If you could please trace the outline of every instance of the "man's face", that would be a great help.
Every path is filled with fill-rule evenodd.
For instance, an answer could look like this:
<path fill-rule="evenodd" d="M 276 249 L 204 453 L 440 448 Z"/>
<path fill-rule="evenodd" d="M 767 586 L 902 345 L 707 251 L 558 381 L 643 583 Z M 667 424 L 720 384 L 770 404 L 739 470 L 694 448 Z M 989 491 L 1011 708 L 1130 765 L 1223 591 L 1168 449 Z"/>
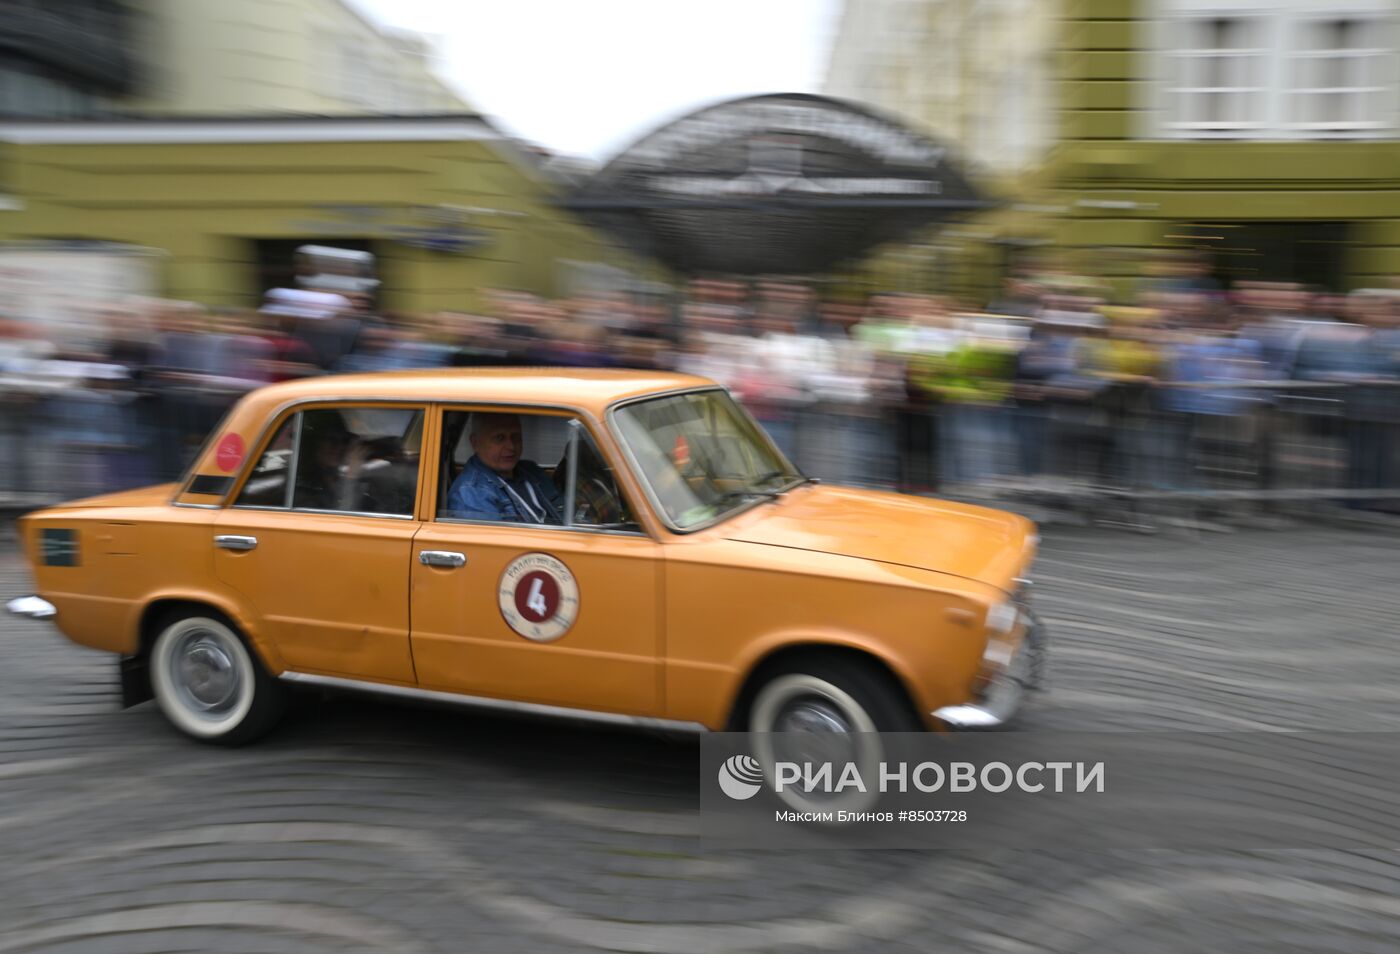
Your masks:
<path fill-rule="evenodd" d="M 512 415 L 492 415 L 477 423 L 470 438 L 472 449 L 485 465 L 502 476 L 511 476 L 522 452 L 523 440 L 519 419 Z"/>

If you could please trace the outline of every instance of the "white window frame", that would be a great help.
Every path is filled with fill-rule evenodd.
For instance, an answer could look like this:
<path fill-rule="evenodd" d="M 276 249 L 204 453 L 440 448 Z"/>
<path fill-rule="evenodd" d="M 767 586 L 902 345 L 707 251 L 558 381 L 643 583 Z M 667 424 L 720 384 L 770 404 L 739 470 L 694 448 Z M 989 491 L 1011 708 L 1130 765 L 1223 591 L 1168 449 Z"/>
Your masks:
<path fill-rule="evenodd" d="M 1343 5 L 1340 9 L 1311 11 L 1295 17 L 1286 56 L 1288 61 L 1288 77 L 1291 82 L 1300 74 L 1301 61 L 1345 54 L 1378 62 L 1376 86 L 1300 87 L 1290 82 L 1286 95 L 1286 115 L 1282 118 L 1286 126 L 1307 138 L 1365 138 L 1369 135 L 1385 135 L 1395 128 L 1396 57 L 1397 24 L 1394 17 L 1371 11 L 1359 11 Z M 1376 117 L 1321 122 L 1298 119 L 1300 97 L 1338 94 L 1373 95 L 1379 103 Z M 1352 21 L 1363 25 L 1362 30 L 1383 30 L 1389 46 L 1359 47 L 1343 50 L 1313 49 L 1304 45 L 1319 24 Z"/>
<path fill-rule="evenodd" d="M 1217 121 L 1171 118 L 1170 111 L 1164 118 L 1164 124 L 1193 138 L 1220 137 L 1235 138 L 1267 127 L 1267 119 L 1264 115 L 1270 93 L 1272 46 L 1277 25 L 1264 15 L 1231 10 L 1174 17 L 1166 34 L 1170 45 L 1165 54 L 1164 94 L 1168 110 L 1173 109 L 1173 101 L 1190 96 L 1198 99 L 1227 95 L 1249 98 L 1258 109 L 1235 105 L 1230 111 L 1244 117 Z M 1197 28 L 1218 21 L 1227 21 L 1243 25 L 1246 34 L 1256 45 L 1236 47 L 1215 47 L 1177 48 L 1172 38 L 1189 27 Z M 1205 85 L 1204 69 L 1197 67 L 1187 85 L 1178 85 L 1188 65 L 1199 64 L 1209 60 L 1232 61 L 1250 61 L 1256 85 Z"/>
<path fill-rule="evenodd" d="M 1394 0 L 1155 0 L 1155 16 L 1143 21 L 1149 39 L 1142 46 L 1148 59 L 1146 108 L 1142 112 L 1139 134 L 1148 139 L 1217 140 L 1392 139 L 1400 128 L 1400 73 L 1396 64 L 1400 57 L 1400 14 Z M 1205 52 L 1175 49 L 1176 24 L 1199 19 L 1244 19 L 1260 24 L 1255 50 L 1262 50 L 1266 61 L 1253 86 L 1238 89 L 1259 94 L 1257 119 L 1224 123 L 1188 121 L 1174 115 L 1174 94 L 1182 90 L 1206 93 L 1228 91 L 1233 87 L 1206 88 L 1174 85 L 1175 65 L 1182 56 Z M 1309 35 L 1318 22 L 1341 20 L 1367 21 L 1384 25 L 1389 46 L 1359 50 L 1386 63 L 1380 81 L 1384 87 L 1364 87 L 1378 98 L 1375 118 L 1320 123 L 1297 119 L 1299 89 L 1294 84 L 1299 59 L 1308 55 Z"/>

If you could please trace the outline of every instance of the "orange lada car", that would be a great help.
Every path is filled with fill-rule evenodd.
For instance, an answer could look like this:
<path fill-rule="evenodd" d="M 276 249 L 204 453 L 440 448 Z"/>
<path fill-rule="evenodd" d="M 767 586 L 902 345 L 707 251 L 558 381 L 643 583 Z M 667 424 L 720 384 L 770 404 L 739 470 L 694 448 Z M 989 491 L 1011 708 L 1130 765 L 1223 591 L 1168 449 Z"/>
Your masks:
<path fill-rule="evenodd" d="M 335 688 L 625 724 L 685 729 L 854 731 L 995 727 L 1009 719 L 1038 674 L 1043 638 L 1025 599 L 1036 539 L 1032 523 L 1008 513 L 922 498 L 821 485 L 800 473 L 726 391 L 705 379 L 666 373 L 536 369 L 406 372 L 319 378 L 268 386 L 241 399 L 211 436 L 183 482 L 85 499 L 32 513 L 19 522 L 38 593 L 9 602 L 11 612 L 52 620 L 70 640 L 117 654 L 125 704 L 154 699 L 173 726 L 198 739 L 231 744 L 248 741 L 273 726 L 292 686 Z"/>

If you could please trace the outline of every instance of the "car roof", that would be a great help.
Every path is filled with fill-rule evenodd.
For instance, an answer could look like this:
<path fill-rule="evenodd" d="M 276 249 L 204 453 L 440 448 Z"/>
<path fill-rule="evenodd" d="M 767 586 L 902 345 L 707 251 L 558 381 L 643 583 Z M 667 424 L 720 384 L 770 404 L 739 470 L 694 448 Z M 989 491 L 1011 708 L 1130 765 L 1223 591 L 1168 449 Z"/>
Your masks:
<path fill-rule="evenodd" d="M 258 404 L 275 406 L 307 400 L 418 400 L 436 402 L 569 405 L 600 415 L 606 407 L 620 400 L 681 389 L 716 386 L 712 380 L 689 375 L 657 371 L 539 367 L 436 369 L 312 377 L 268 386 L 257 392 Z"/>

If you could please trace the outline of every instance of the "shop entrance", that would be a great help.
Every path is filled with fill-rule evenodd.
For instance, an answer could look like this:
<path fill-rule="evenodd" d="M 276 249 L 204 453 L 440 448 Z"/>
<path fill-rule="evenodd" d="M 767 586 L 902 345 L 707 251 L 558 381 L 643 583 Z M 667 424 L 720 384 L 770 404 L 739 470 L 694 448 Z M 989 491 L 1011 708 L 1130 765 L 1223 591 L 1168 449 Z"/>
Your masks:
<path fill-rule="evenodd" d="M 322 239 L 310 237 L 295 239 L 268 239 L 254 240 L 260 298 L 271 288 L 299 288 L 298 276 L 306 270 L 305 257 L 297 255 L 298 249 L 311 246 L 365 253 L 372 252 L 372 242 L 368 240 L 339 238 L 333 239 Z"/>
<path fill-rule="evenodd" d="M 1176 240 L 1203 254 L 1211 265 L 1213 276 L 1225 288 L 1239 281 L 1265 281 L 1296 282 L 1329 290 L 1344 289 L 1345 261 L 1350 233 L 1349 222 L 1314 222 L 1253 221 L 1194 223 L 1177 226 Z"/>

